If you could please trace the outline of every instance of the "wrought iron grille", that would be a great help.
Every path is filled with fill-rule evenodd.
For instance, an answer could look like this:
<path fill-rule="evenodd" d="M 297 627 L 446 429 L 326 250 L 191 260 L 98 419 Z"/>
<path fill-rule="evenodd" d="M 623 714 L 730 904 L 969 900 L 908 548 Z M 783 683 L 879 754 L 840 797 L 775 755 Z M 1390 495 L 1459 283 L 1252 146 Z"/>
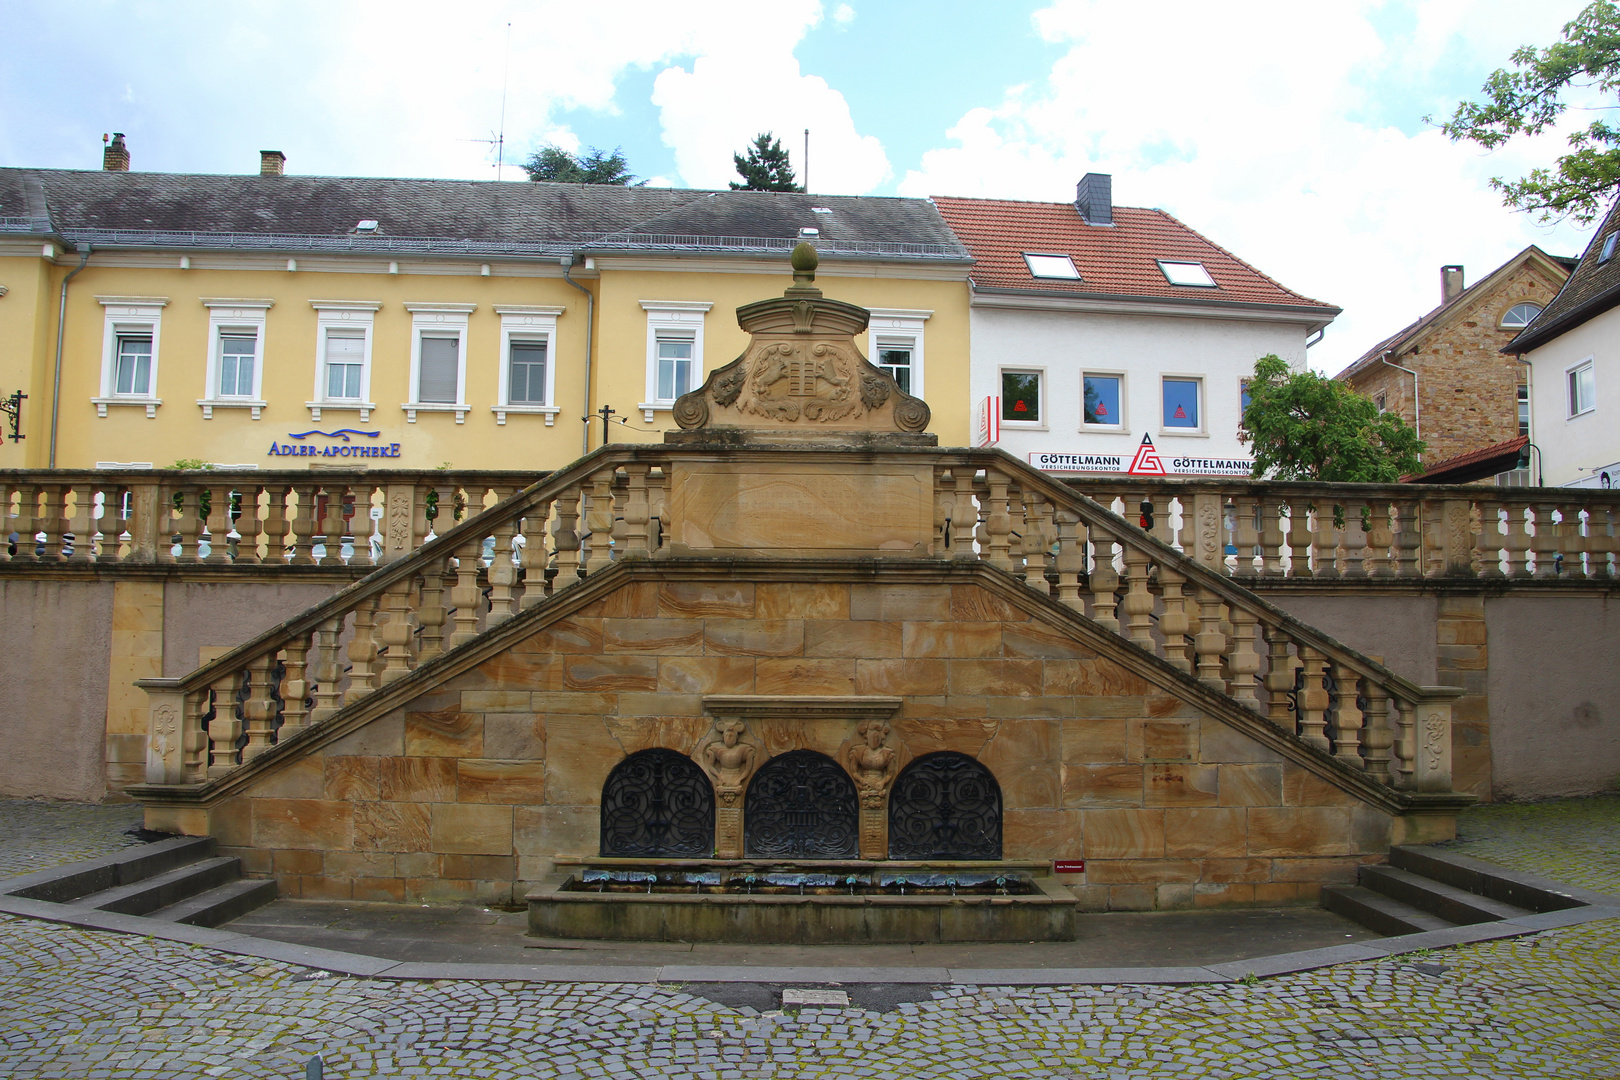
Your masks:
<path fill-rule="evenodd" d="M 894 859 L 935 859 L 990 860 L 1002 858 L 1002 800 L 998 782 L 987 768 L 969 756 L 954 752 L 937 752 L 917 758 L 902 771 L 891 789 L 889 808 L 889 858 Z"/>
<path fill-rule="evenodd" d="M 715 804 L 711 782 L 701 769 L 688 757 L 668 749 L 649 749 L 632 754 L 612 770 L 604 784 L 601 804 L 600 855 L 607 857 L 669 857 L 702 858 L 714 854 Z"/>
<path fill-rule="evenodd" d="M 744 845 L 746 857 L 817 859 L 857 858 L 859 854 L 858 803 L 855 787 L 847 772 L 831 758 L 811 750 L 795 750 L 773 757 L 760 768 L 749 782 L 744 805 Z"/>

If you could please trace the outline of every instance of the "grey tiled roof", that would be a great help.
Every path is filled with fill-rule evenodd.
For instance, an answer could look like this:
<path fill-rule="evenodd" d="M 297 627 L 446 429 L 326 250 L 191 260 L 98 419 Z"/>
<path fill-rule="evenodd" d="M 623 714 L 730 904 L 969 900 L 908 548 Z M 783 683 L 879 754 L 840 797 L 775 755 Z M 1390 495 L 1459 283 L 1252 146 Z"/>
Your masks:
<path fill-rule="evenodd" d="M 738 254 L 789 250 L 802 226 L 820 228 L 818 247 L 823 255 L 964 262 L 970 258 L 930 203 L 924 200 L 516 182 L 282 176 L 267 177 L 0 168 L 0 234 L 57 235 L 70 242 L 122 247 L 546 257 L 578 251 L 648 251 L 697 248 Z M 355 225 L 366 218 L 380 223 L 376 234 L 356 235 Z"/>
<path fill-rule="evenodd" d="M 1598 259 L 1606 238 L 1620 229 L 1620 198 L 1617 199 L 1583 254 L 1582 260 L 1553 301 L 1522 331 L 1501 350 L 1505 353 L 1523 354 L 1543 345 L 1567 331 L 1620 304 L 1620 251 L 1600 266 Z"/>

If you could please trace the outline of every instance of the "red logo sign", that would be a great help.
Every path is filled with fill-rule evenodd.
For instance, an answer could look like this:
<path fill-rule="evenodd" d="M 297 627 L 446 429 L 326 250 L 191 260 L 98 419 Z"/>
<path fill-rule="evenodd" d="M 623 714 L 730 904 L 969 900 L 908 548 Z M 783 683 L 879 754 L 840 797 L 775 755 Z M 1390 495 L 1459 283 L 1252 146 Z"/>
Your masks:
<path fill-rule="evenodd" d="M 1167 475 L 1167 471 L 1148 435 L 1144 434 L 1143 439 L 1127 472 L 1136 475 Z"/>

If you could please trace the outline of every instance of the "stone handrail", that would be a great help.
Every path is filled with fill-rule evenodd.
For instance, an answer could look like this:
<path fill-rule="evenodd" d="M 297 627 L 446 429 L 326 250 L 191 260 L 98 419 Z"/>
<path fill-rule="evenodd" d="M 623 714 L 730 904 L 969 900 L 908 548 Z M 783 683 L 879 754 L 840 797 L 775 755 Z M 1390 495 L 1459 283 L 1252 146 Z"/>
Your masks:
<path fill-rule="evenodd" d="M 1240 578 L 1327 580 L 1450 578 L 1620 581 L 1620 491 L 1596 489 L 1195 481 L 1085 477 L 1060 480 L 1067 487 L 1136 519 L 1148 502 L 1156 536 L 1211 568 Z"/>
<path fill-rule="evenodd" d="M 171 564 L 199 567 L 257 564 L 374 566 L 416 550 L 435 532 L 535 481 L 534 472 L 370 470 L 130 470 L 124 471 L 0 470 L 0 564 L 89 566 Z"/>
<path fill-rule="evenodd" d="M 892 449 L 883 456 L 932 471 L 934 514 L 932 534 L 921 547 L 934 560 L 980 560 L 1072 610 L 1380 784 L 1415 791 L 1450 791 L 1450 703 L 1458 688 L 1416 686 L 1265 602 L 1238 582 L 1169 546 L 1163 515 L 1139 528 L 1098 502 L 996 450 Z M 671 446 L 604 447 L 425 542 L 410 558 L 394 561 L 298 616 L 180 678 L 141 680 L 151 699 L 148 782 L 189 785 L 224 775 L 274 746 L 283 736 L 316 724 L 620 559 L 672 558 L 662 539 L 682 524 L 671 519 Z M 804 461 L 808 470 L 825 469 L 828 459 L 820 450 L 773 450 L 773 461 Z M 849 455 L 851 469 L 866 468 L 866 455 Z"/>

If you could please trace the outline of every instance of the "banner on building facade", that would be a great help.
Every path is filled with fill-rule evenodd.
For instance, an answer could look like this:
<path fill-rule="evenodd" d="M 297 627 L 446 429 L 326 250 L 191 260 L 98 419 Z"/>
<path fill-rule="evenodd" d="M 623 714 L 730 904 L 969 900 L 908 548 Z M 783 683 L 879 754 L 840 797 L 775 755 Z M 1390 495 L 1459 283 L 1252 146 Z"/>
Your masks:
<path fill-rule="evenodd" d="M 1253 458 L 1226 458 L 1163 454 L 1156 449 L 1149 435 L 1144 433 L 1141 442 L 1132 454 L 1033 451 L 1028 454 L 1029 464 L 1043 471 L 1062 473 L 1111 474 L 1146 476 L 1191 476 L 1248 477 L 1252 474 Z"/>

